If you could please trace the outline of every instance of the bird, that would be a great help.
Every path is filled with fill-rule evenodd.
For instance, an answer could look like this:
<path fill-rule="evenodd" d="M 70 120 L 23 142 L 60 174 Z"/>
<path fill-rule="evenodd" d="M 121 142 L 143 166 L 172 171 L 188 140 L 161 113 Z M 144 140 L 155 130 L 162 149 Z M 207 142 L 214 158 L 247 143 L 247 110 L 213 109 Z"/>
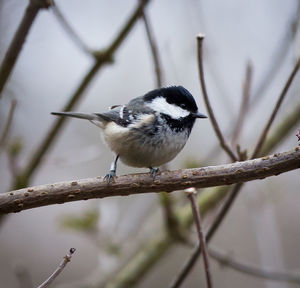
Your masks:
<path fill-rule="evenodd" d="M 207 118 L 207 116 L 199 112 L 194 98 L 188 90 L 181 86 L 169 86 L 150 91 L 142 96 L 137 97 L 131 100 L 128 104 L 111 106 L 107 112 L 87 114 L 75 112 L 51 112 L 51 114 L 58 116 L 72 117 L 89 120 L 92 123 L 101 128 L 104 140 L 112 151 L 116 154 L 115 160 L 112 162 L 109 173 L 105 176 L 108 184 L 115 179 L 118 159 L 129 166 L 141 168 L 149 168 L 151 176 L 154 180 L 159 170 L 158 167 L 169 162 L 175 158 L 185 145 L 197 118 Z"/>

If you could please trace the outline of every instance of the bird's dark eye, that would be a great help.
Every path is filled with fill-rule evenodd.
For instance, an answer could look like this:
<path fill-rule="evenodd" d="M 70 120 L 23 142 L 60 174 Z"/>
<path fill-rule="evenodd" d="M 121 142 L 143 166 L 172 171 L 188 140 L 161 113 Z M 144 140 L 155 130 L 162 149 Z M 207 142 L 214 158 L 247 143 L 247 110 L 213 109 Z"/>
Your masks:
<path fill-rule="evenodd" d="M 184 104 L 180 104 L 179 106 L 184 109 L 186 109 L 186 105 Z"/>

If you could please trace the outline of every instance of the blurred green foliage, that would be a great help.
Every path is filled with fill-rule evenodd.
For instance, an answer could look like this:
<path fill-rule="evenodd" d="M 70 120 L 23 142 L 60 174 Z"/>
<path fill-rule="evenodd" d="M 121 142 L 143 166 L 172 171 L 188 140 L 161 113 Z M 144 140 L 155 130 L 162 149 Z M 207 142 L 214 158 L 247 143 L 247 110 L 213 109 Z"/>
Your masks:
<path fill-rule="evenodd" d="M 61 226 L 64 228 L 70 229 L 82 232 L 89 232 L 96 231 L 99 218 L 99 213 L 98 209 L 93 209 L 85 211 L 82 215 L 79 216 L 75 215 L 64 216 L 64 218 L 61 222 Z"/>

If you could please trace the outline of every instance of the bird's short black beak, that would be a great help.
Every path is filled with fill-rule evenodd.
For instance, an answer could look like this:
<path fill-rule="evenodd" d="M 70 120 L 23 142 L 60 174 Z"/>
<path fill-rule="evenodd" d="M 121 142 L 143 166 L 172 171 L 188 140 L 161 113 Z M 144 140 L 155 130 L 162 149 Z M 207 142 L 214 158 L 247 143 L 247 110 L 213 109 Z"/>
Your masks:
<path fill-rule="evenodd" d="M 196 118 L 209 118 L 207 116 L 201 113 L 197 112 L 196 113 L 192 113 L 192 115 Z"/>

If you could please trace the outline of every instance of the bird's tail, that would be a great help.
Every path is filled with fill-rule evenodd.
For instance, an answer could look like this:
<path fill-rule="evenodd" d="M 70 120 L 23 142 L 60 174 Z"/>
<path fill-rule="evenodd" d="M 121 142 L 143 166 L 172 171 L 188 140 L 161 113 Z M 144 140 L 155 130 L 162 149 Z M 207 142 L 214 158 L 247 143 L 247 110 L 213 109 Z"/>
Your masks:
<path fill-rule="evenodd" d="M 51 112 L 52 115 L 63 116 L 78 118 L 82 119 L 93 120 L 96 118 L 96 115 L 91 114 L 87 114 L 74 112 Z"/>

